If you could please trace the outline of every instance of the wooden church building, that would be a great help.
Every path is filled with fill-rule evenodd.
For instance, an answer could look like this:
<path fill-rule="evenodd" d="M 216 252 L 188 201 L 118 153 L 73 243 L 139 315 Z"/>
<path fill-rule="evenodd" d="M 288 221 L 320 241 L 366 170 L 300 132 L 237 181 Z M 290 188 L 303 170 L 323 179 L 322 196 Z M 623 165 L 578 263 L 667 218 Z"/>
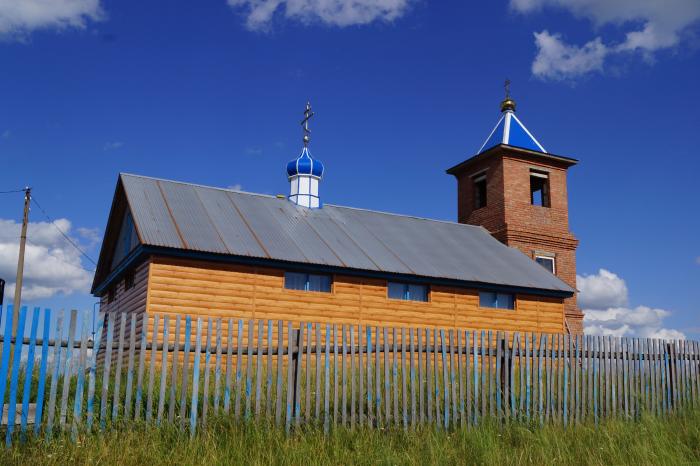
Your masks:
<path fill-rule="evenodd" d="M 308 120 L 312 114 L 307 104 L 304 123 L 304 144 L 301 154 L 285 167 L 290 186 L 290 196 L 270 196 L 127 174 L 119 175 L 92 290 L 100 299 L 102 312 L 199 315 L 203 316 L 416 327 L 440 327 L 581 333 L 583 317 L 575 302 L 575 250 L 578 242 L 568 228 L 566 172 L 577 160 L 548 153 L 515 115 L 515 103 L 508 97 L 501 104 L 502 116 L 478 153 L 446 171 L 457 178 L 458 223 L 324 204 L 318 194 L 325 167 L 309 153 Z"/>

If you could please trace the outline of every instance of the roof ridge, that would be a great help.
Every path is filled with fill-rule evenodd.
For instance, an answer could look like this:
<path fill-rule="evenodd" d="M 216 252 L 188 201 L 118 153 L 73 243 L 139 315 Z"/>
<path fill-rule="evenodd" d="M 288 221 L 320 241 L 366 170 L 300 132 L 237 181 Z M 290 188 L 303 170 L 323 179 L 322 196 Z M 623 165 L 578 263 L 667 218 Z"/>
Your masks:
<path fill-rule="evenodd" d="M 195 183 L 162 178 L 148 176 L 123 172 L 119 172 L 120 177 L 127 176 L 157 181 L 161 181 L 178 184 L 204 188 L 217 190 L 251 195 L 274 199 L 278 198 L 274 195 L 245 191 L 206 185 Z"/>
<path fill-rule="evenodd" d="M 410 218 L 418 220 L 462 226 L 473 228 L 484 229 L 482 226 L 467 224 L 460 223 L 447 220 L 436 219 L 414 215 L 389 212 L 370 209 L 347 206 L 344 206 L 326 203 L 324 206 L 329 207 L 327 206 L 345 209 L 361 211 L 406 218 Z"/>

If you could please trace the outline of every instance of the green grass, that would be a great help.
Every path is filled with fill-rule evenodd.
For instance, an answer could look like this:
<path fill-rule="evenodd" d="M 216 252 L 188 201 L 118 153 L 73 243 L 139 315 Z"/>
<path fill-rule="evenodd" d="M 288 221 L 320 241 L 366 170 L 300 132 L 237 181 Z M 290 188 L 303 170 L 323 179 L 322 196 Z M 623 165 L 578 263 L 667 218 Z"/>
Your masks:
<path fill-rule="evenodd" d="M 18 442 L 10 449 L 0 448 L 0 464 L 9 465 L 97 464 L 102 465 L 156 465 L 277 464 L 302 465 L 325 464 L 593 464 L 687 464 L 700 462 L 700 412 L 696 411 L 661 419 L 646 417 L 639 421 L 629 422 L 618 420 L 609 421 L 597 428 L 587 424 L 567 429 L 555 426 L 531 427 L 520 424 L 511 424 L 506 426 L 482 425 L 475 429 L 446 432 L 427 428 L 406 433 L 401 430 L 374 431 L 362 429 L 354 431 L 340 429 L 326 435 L 315 427 L 303 428 L 290 435 L 261 423 L 240 424 L 225 418 L 214 419 L 191 440 L 188 434 L 170 426 L 159 428 L 141 423 L 122 429 L 116 427 L 109 432 L 82 436 L 74 443 L 69 436 L 58 437 L 50 442 L 30 438 L 24 445 Z"/>

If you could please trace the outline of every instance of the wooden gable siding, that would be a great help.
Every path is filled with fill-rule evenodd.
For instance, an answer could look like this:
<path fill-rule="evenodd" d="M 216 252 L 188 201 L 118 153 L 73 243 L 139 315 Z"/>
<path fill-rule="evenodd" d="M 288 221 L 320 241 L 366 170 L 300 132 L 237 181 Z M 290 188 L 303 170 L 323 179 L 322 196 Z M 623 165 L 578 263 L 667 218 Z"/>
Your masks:
<path fill-rule="evenodd" d="M 149 261 L 145 261 L 134 269 L 134 286 L 128 290 L 125 289 L 125 281 L 124 276 L 113 285 L 115 288 L 115 296 L 111 304 L 108 300 L 108 290 L 100 299 L 100 311 L 104 313 L 106 322 L 107 316 L 112 313 L 117 313 L 119 316 L 122 312 L 127 314 L 126 330 L 125 337 L 128 338 L 129 334 L 131 314 L 141 314 L 145 313 L 147 304 L 147 296 L 150 266 Z M 120 330 L 120 317 L 115 320 L 114 334 L 117 335 Z M 137 326 L 137 331 L 140 331 L 141 325 L 141 319 L 139 319 Z"/>
<path fill-rule="evenodd" d="M 491 329 L 526 332 L 564 332 L 564 309 L 562 299 L 527 295 L 517 295 L 516 311 L 479 308 L 478 290 L 432 285 L 429 302 L 416 302 L 387 299 L 386 280 L 334 274 L 331 294 L 284 289 L 284 271 L 279 269 L 154 257 L 149 265 L 148 292 L 147 298 L 149 314 L 185 314 L 239 319 L 274 320 L 357 324 L 374 326 L 417 327 L 451 327 L 473 329 Z"/>

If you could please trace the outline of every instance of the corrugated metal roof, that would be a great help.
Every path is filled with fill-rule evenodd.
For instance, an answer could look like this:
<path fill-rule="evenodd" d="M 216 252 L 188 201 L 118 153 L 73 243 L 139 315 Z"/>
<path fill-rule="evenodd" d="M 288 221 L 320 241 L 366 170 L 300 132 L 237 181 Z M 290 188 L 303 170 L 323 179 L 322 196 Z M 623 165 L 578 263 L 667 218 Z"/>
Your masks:
<path fill-rule="evenodd" d="M 574 292 L 572 288 L 518 251 L 503 245 L 480 227 L 325 204 L 322 209 L 307 209 L 276 197 L 222 189 L 132 175 L 122 174 L 121 178 L 137 229 L 144 244 L 190 251 L 224 254 L 379 272 L 392 273 L 555 291 Z"/>

